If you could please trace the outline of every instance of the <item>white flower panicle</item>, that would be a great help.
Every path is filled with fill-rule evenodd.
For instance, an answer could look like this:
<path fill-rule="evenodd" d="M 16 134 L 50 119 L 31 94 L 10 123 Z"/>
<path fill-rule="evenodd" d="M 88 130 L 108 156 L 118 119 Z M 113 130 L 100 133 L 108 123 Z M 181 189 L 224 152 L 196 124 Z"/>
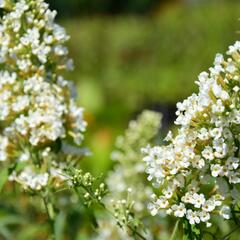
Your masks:
<path fill-rule="evenodd" d="M 106 181 L 109 190 L 109 194 L 105 200 L 106 206 L 114 211 L 116 218 L 120 221 L 119 226 L 123 222 L 128 223 L 128 221 L 134 222 L 130 213 L 131 211 L 135 213 L 136 217 L 140 219 L 146 216 L 146 211 L 145 206 L 147 202 L 149 194 L 151 194 L 152 190 L 148 183 L 145 180 L 144 164 L 141 160 L 141 153 L 140 149 L 157 136 L 161 125 L 161 114 L 151 111 L 146 110 L 135 120 L 130 122 L 128 128 L 123 136 L 119 136 L 116 141 L 116 149 L 112 154 L 112 159 L 117 162 L 113 170 L 109 175 Z M 108 225 L 106 219 L 101 223 L 100 234 L 96 239 L 101 238 L 103 233 L 108 233 L 103 239 L 127 239 L 127 236 L 122 229 L 114 228 L 114 223 L 108 218 Z M 151 239 L 150 234 L 147 239 Z"/>
<path fill-rule="evenodd" d="M 42 181 L 43 177 L 51 180 L 50 168 L 59 168 L 60 161 L 65 161 L 64 153 L 61 153 L 61 147 L 64 143 L 79 146 L 83 139 L 83 133 L 86 127 L 86 123 L 83 119 L 83 109 L 76 106 L 72 91 L 71 83 L 63 78 L 62 73 L 65 70 L 71 70 L 72 66 L 72 60 L 68 58 L 68 50 L 65 46 L 69 38 L 64 29 L 54 22 L 56 11 L 51 11 L 47 3 L 42 0 L 35 1 L 31 0 L 20 0 L 15 2 L 11 1 L 5 1 L 2 6 L 4 13 L 0 25 L 0 63 L 1 67 L 0 76 L 0 115 L 1 133 L 0 160 L 18 164 L 21 158 L 21 154 L 26 151 L 32 153 L 25 157 L 28 167 L 19 172 L 13 172 L 12 178 L 32 189 L 39 190 L 40 186 L 46 185 L 48 181 Z M 30 168 L 28 164 L 33 164 Z M 29 178 L 24 176 L 29 174 Z M 36 183 L 30 184 L 31 181 Z"/>
<path fill-rule="evenodd" d="M 123 136 L 119 136 L 116 141 L 116 150 L 112 154 L 112 159 L 118 163 L 114 167 L 114 169 L 109 175 L 107 179 L 107 184 L 110 192 L 114 200 L 119 200 L 126 199 L 129 194 L 133 197 L 134 203 L 134 211 L 141 213 L 145 208 L 145 204 L 147 197 L 151 191 L 144 181 L 145 169 L 144 164 L 141 160 L 141 154 L 140 149 L 144 146 L 150 141 L 154 139 L 158 133 L 161 125 L 161 114 L 151 111 L 145 110 L 135 121 L 131 121 L 128 128 Z M 127 190 L 131 189 L 131 191 Z"/>
<path fill-rule="evenodd" d="M 166 139 L 170 144 L 163 146 L 147 147 L 142 150 L 145 156 L 144 160 L 147 166 L 148 180 L 152 182 L 161 191 L 159 196 L 153 196 L 150 206 L 150 210 L 154 216 L 163 210 L 168 214 L 174 215 L 179 218 L 186 218 L 190 224 L 199 224 L 202 222 L 209 226 L 211 225 L 211 220 L 214 215 L 219 215 L 226 219 L 231 218 L 231 211 L 236 201 L 236 195 L 239 195 L 240 171 L 239 153 L 240 131 L 240 97 L 239 93 L 240 87 L 240 42 L 237 41 L 234 45 L 229 47 L 226 60 L 221 54 L 217 54 L 215 59 L 214 66 L 209 69 L 209 72 L 204 72 L 199 75 L 197 83 L 199 90 L 198 94 L 194 94 L 182 102 L 177 104 L 177 118 L 175 124 L 179 126 L 177 134 L 174 138 L 170 131 Z"/>

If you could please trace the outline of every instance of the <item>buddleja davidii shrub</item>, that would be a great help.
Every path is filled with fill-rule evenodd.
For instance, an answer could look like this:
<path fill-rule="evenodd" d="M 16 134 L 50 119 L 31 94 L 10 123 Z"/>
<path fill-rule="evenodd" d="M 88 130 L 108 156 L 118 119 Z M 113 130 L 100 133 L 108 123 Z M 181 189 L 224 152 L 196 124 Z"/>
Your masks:
<path fill-rule="evenodd" d="M 177 118 L 175 124 L 180 126 L 175 137 L 170 131 L 166 139 L 170 143 L 164 146 L 148 147 L 142 150 L 145 155 L 144 160 L 147 165 L 148 180 L 153 182 L 160 191 L 158 196 L 152 194 L 152 202 L 149 207 L 153 216 L 163 211 L 168 214 L 176 217 L 184 222 L 185 232 L 190 239 L 203 239 L 203 232 L 197 230 L 204 226 L 211 227 L 214 216 L 226 219 L 236 219 L 236 209 L 239 203 L 239 185 L 240 181 L 239 150 L 240 97 L 239 93 L 240 85 L 240 71 L 239 67 L 240 57 L 240 42 L 237 41 L 234 45 L 230 46 L 225 60 L 223 55 L 217 54 L 214 62 L 214 66 L 209 69 L 209 72 L 204 72 L 200 74 L 197 83 L 199 87 L 199 92 L 191 96 L 182 102 L 177 104 Z"/>
<path fill-rule="evenodd" d="M 105 206 L 113 213 L 114 218 L 107 217 L 100 221 L 99 235 L 92 239 L 152 239 L 152 235 L 151 230 L 154 229 L 153 218 L 148 218 L 148 213 L 145 207 L 148 201 L 148 196 L 152 193 L 152 189 L 146 181 L 145 170 L 145 166 L 143 161 L 141 161 L 142 157 L 140 149 L 148 143 L 149 141 L 154 142 L 161 126 L 161 114 L 146 110 L 135 120 L 130 122 L 128 128 L 123 135 L 118 137 L 115 145 L 116 149 L 112 154 L 111 158 L 115 163 L 114 169 L 109 174 L 106 180 L 109 192 L 104 201 Z"/>
<path fill-rule="evenodd" d="M 49 10 L 48 5 L 43 1 L 19 0 L 21 1 L 3 1 L 3 13 L 0 26 L 0 62 L 1 66 L 0 77 L 0 108 L 1 142 L 0 161 L 9 168 L 9 180 L 19 182 L 25 189 L 40 190 L 49 184 L 59 185 L 61 181 L 66 179 L 62 171 L 68 164 L 75 165 L 77 160 L 68 150 L 71 146 L 78 148 L 81 144 L 86 126 L 83 116 L 83 109 L 76 106 L 71 83 L 62 76 L 63 70 L 70 70 L 72 66 L 72 60 L 68 58 L 68 50 L 65 45 L 69 38 L 62 27 L 53 22 L 57 12 Z"/>

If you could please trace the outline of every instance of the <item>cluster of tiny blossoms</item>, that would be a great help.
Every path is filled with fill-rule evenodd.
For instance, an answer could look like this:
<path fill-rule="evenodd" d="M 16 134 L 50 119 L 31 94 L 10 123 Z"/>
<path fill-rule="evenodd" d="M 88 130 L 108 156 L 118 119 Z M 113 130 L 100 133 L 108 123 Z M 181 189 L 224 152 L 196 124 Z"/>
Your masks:
<path fill-rule="evenodd" d="M 147 215 L 145 206 L 148 200 L 148 196 L 152 193 L 152 189 L 145 180 L 146 179 L 145 172 L 145 164 L 141 161 L 142 157 L 140 149 L 155 138 L 159 131 L 161 123 L 161 115 L 158 113 L 146 110 L 135 120 L 130 122 L 128 128 L 123 136 L 119 136 L 116 141 L 116 149 L 112 154 L 112 158 L 116 163 L 113 170 L 109 175 L 106 181 L 108 186 L 109 192 L 105 200 L 106 207 L 114 212 L 115 217 L 120 227 L 124 228 L 124 226 L 129 224 L 134 226 L 134 214 L 137 219 L 141 219 Z M 128 239 L 126 233 L 122 230 L 115 227 L 113 221 L 110 219 L 100 221 L 101 226 L 99 234 L 96 239 L 113 239 L 113 235 L 119 239 Z M 151 238 L 148 234 L 148 239 L 152 239 Z"/>
<path fill-rule="evenodd" d="M 240 42 L 238 41 L 233 45 L 228 48 L 226 60 L 222 54 L 217 54 L 214 62 L 214 66 L 209 69 L 209 72 L 203 72 L 199 75 L 197 83 L 199 87 L 199 93 L 191 96 L 182 102 L 177 104 L 177 118 L 175 124 L 179 126 L 177 134 L 175 138 L 170 131 L 166 139 L 170 144 L 163 146 L 147 147 L 142 151 L 145 155 L 144 160 L 147 165 L 148 178 L 160 191 L 160 196 L 152 195 L 152 202 L 149 206 L 152 215 L 155 215 L 163 210 L 168 214 L 188 220 L 190 224 L 198 224 L 203 223 L 207 226 L 211 226 L 211 221 L 214 215 L 221 216 L 225 219 L 230 219 L 235 204 L 239 202 L 240 194 L 239 190 L 240 176 L 239 146 L 240 138 L 240 97 L 239 93 L 240 87 Z"/>
<path fill-rule="evenodd" d="M 40 190 L 50 182 L 64 178 L 61 170 L 65 167 L 66 155 L 63 150 L 63 146 L 80 146 L 87 123 L 83 120 L 83 109 L 76 107 L 71 82 L 65 80 L 61 74 L 65 70 L 71 70 L 73 66 L 72 60 L 68 58 L 68 50 L 65 45 L 69 38 L 62 27 L 54 22 L 56 11 L 51 11 L 47 3 L 42 0 L 28 0 L 10 1 L 5 0 L 1 6 L 3 10 L 0 26 L 0 64 L 1 68 L 0 75 L 0 143 L 0 161 L 7 166 L 11 166 L 11 175 L 9 179 L 21 183 L 24 187 L 34 190 Z"/>
<path fill-rule="evenodd" d="M 88 206 L 89 207 L 94 203 L 102 204 L 102 200 L 103 198 L 107 193 L 108 192 L 106 187 L 104 183 L 101 182 L 99 178 L 96 178 L 92 176 L 89 172 L 84 173 L 82 170 L 76 169 L 69 169 L 67 170 L 71 172 L 67 175 L 71 176 L 69 180 L 70 180 L 68 184 L 73 188 L 74 188 L 77 193 L 79 193 L 79 190 L 83 190 L 81 191 L 84 201 L 85 199 L 84 205 Z"/>

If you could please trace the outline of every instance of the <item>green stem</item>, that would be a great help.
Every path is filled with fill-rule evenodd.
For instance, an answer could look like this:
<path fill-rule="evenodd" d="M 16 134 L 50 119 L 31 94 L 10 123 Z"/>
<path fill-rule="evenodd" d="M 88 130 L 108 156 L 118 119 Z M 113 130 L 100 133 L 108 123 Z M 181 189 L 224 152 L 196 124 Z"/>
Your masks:
<path fill-rule="evenodd" d="M 43 197 L 43 202 L 48 216 L 49 220 L 54 221 L 55 218 L 55 214 L 53 206 L 51 202 L 48 202 L 47 198 L 45 197 Z"/>
<path fill-rule="evenodd" d="M 130 228 L 128 229 L 132 231 L 133 235 L 137 236 L 142 240 L 148 240 L 146 238 L 137 231 L 130 226 L 128 224 L 127 227 Z"/>
<path fill-rule="evenodd" d="M 42 197 L 43 201 L 46 212 L 47 213 L 50 226 L 51 230 L 51 235 L 52 233 L 51 239 L 56 239 L 55 236 L 55 231 L 54 227 L 55 223 L 55 214 L 53 206 L 51 202 L 49 202 L 47 198 L 43 196 Z"/>
<path fill-rule="evenodd" d="M 88 207 L 84 204 L 83 203 L 84 208 L 88 211 L 88 216 L 91 222 L 95 228 L 98 228 L 98 224 L 93 211 L 92 209 Z M 75 186 L 74 191 L 76 194 L 80 202 L 83 202 L 83 199 L 80 193 L 76 187 Z"/>
<path fill-rule="evenodd" d="M 147 240 L 144 236 L 131 226 L 128 224 L 120 223 L 126 226 L 132 233 L 133 235 L 138 236 L 139 239 L 143 240 Z M 100 205 L 109 215 L 111 215 L 115 220 L 116 218 L 112 212 L 113 211 L 111 211 L 107 208 L 106 207 L 102 202 Z M 118 218 L 117 220 L 119 220 Z"/>
<path fill-rule="evenodd" d="M 107 208 L 106 208 L 105 204 L 104 204 L 96 198 L 92 192 L 93 191 L 91 191 L 87 188 L 85 186 L 81 185 L 80 187 L 82 187 L 85 191 L 89 193 L 92 199 L 94 199 L 99 206 L 100 206 L 107 212 L 115 219 L 115 217 L 113 213 Z M 136 229 L 132 228 L 133 227 L 127 224 L 123 224 L 136 236 L 138 236 L 139 239 L 143 240 L 147 240 L 143 235 L 139 233 Z M 74 190 L 78 197 L 80 198 L 79 193 L 77 188 L 75 186 Z"/>
<path fill-rule="evenodd" d="M 178 220 L 175 225 L 173 231 L 172 235 L 171 236 L 170 240 L 174 240 L 177 239 L 177 236 L 179 224 L 180 220 Z"/>

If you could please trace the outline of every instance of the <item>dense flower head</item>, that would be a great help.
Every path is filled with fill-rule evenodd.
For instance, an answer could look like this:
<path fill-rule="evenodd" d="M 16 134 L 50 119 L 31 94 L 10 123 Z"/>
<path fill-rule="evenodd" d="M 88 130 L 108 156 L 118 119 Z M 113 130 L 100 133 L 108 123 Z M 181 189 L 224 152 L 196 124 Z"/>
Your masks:
<path fill-rule="evenodd" d="M 155 215 L 163 210 L 168 214 L 187 219 L 190 224 L 198 224 L 203 223 L 210 227 L 212 217 L 219 215 L 226 219 L 230 218 L 235 205 L 239 200 L 240 166 L 239 155 L 240 127 L 240 97 L 239 93 L 240 87 L 240 43 L 238 40 L 234 45 L 230 46 L 225 60 L 223 55 L 217 54 L 214 62 L 214 66 L 209 69 L 209 72 L 203 72 L 199 75 L 197 83 L 199 87 L 199 92 L 191 96 L 182 102 L 177 104 L 177 118 L 174 124 L 179 125 L 177 133 L 175 137 L 170 131 L 166 139 L 169 143 L 164 146 L 147 147 L 142 150 L 145 155 L 144 160 L 147 165 L 148 178 L 160 191 L 159 196 L 152 194 L 152 202 L 149 206 L 151 213 Z"/>
<path fill-rule="evenodd" d="M 71 70 L 73 66 L 73 62 L 68 56 L 68 50 L 66 44 L 69 38 L 64 29 L 54 22 L 56 11 L 51 11 L 47 3 L 42 0 L 35 1 L 31 0 L 21 0 L 17 1 L 3 1 L 3 14 L 0 25 L 0 96 L 1 100 L 0 105 L 0 129 L 1 133 L 0 160 L 8 165 L 12 164 L 10 179 L 20 182 L 24 187 L 38 190 L 43 188 L 50 181 L 56 178 L 62 179 L 61 169 L 65 167 L 67 157 L 63 150 L 63 146 L 69 145 L 78 146 L 81 144 L 86 125 L 86 123 L 83 119 L 83 109 L 76 106 L 74 98 L 72 83 L 64 79 L 62 73 L 66 70 Z M 21 163 L 21 167 L 16 166 Z"/>

